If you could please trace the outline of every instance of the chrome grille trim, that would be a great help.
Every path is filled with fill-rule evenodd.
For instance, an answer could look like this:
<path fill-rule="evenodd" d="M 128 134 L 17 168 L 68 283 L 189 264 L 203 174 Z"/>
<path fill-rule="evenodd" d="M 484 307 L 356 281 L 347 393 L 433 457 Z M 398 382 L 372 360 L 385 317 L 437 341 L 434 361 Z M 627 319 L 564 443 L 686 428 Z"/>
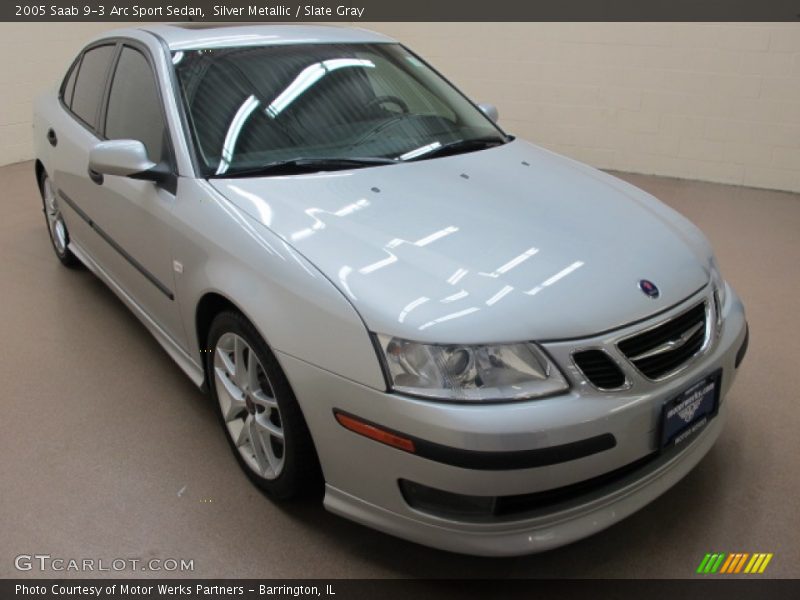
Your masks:
<path fill-rule="evenodd" d="M 711 345 L 715 336 L 717 316 L 713 303 L 705 299 L 679 313 L 616 341 L 616 346 L 619 351 L 643 377 L 651 381 L 662 381 L 679 373 L 690 366 L 696 358 L 705 353 Z M 644 350 L 634 351 L 630 342 L 645 340 L 647 335 L 651 335 L 659 329 L 665 329 L 666 339 Z M 643 364 L 644 361 L 660 358 L 668 360 L 671 355 L 681 362 L 666 368 Z M 698 312 L 697 321 L 693 319 L 676 331 L 669 331 L 670 325 L 678 326 L 681 319 L 693 317 L 692 312 Z M 688 356 L 675 355 L 688 345 L 698 348 Z M 695 339 L 699 334 L 703 336 L 699 339 Z"/>
<path fill-rule="evenodd" d="M 599 392 L 609 396 L 616 394 L 628 396 L 632 391 L 644 394 L 657 389 L 663 384 L 694 368 L 712 351 L 725 329 L 725 324 L 719 313 L 724 312 L 724 306 L 715 304 L 714 285 L 710 282 L 674 306 L 650 316 L 612 329 L 574 339 L 538 341 L 575 389 L 584 390 L 588 393 Z M 618 347 L 619 343 L 668 323 L 701 305 L 706 309 L 706 327 L 703 333 L 703 342 L 696 353 L 692 355 L 681 365 L 655 379 L 648 377 L 638 369 Z M 574 354 L 588 350 L 603 350 L 625 374 L 626 384 L 618 389 L 600 389 L 595 385 L 574 360 Z"/>

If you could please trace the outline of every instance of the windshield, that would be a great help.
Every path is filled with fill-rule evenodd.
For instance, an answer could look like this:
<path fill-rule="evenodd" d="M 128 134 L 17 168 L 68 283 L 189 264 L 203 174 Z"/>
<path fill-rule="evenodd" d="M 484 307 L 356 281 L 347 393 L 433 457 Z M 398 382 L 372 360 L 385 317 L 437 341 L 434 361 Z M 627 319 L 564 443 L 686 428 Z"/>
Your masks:
<path fill-rule="evenodd" d="M 174 52 L 173 59 L 198 161 L 205 178 L 255 173 L 261 168 L 311 159 L 316 164 L 367 166 L 395 161 L 420 160 L 449 153 L 473 151 L 508 141 L 502 131 L 453 87 L 400 44 L 307 44 L 195 50 Z"/>

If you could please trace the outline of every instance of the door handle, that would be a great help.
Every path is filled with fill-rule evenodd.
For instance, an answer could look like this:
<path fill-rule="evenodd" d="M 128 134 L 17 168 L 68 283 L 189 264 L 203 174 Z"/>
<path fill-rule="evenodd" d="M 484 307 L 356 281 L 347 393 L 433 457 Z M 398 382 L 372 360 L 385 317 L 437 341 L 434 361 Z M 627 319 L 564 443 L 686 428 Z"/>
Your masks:
<path fill-rule="evenodd" d="M 88 173 L 89 177 L 92 181 L 98 185 L 102 185 L 104 182 L 104 178 L 103 174 L 96 171 L 88 167 Z"/>
<path fill-rule="evenodd" d="M 49 128 L 46 135 L 47 139 L 51 146 L 55 147 L 57 145 L 58 141 L 55 131 L 51 128 Z"/>

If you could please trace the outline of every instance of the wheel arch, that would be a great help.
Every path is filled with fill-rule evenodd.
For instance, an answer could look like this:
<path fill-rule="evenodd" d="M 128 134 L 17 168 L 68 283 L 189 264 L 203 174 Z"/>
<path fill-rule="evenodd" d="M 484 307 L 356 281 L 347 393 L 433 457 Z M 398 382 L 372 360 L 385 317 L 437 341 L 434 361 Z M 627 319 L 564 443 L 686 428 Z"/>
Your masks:
<path fill-rule="evenodd" d="M 270 338 L 257 323 L 257 321 L 250 314 L 223 292 L 211 289 L 204 292 L 196 304 L 194 317 L 195 335 L 205 376 L 205 385 L 209 384 L 205 360 L 202 356 L 211 349 L 207 347 L 208 335 L 212 324 L 216 316 L 227 310 L 239 313 L 254 327 L 270 350 L 275 353 L 275 349 L 270 342 Z"/>
<path fill-rule="evenodd" d="M 217 315 L 226 310 L 233 310 L 245 316 L 251 323 L 253 322 L 242 309 L 226 296 L 216 291 L 208 291 L 202 295 L 197 304 L 195 310 L 195 331 L 198 347 L 201 351 L 208 350 L 206 347 L 207 339 L 211 324 Z"/>

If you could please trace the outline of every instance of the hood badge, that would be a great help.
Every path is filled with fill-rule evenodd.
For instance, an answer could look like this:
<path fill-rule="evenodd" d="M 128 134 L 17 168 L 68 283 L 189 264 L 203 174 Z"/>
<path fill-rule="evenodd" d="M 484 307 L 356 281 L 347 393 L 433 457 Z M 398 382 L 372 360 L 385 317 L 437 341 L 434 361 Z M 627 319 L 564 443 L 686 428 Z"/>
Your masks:
<path fill-rule="evenodd" d="M 646 279 L 641 279 L 638 284 L 639 289 L 647 296 L 652 299 L 658 298 L 660 294 L 659 288 L 651 281 Z"/>

